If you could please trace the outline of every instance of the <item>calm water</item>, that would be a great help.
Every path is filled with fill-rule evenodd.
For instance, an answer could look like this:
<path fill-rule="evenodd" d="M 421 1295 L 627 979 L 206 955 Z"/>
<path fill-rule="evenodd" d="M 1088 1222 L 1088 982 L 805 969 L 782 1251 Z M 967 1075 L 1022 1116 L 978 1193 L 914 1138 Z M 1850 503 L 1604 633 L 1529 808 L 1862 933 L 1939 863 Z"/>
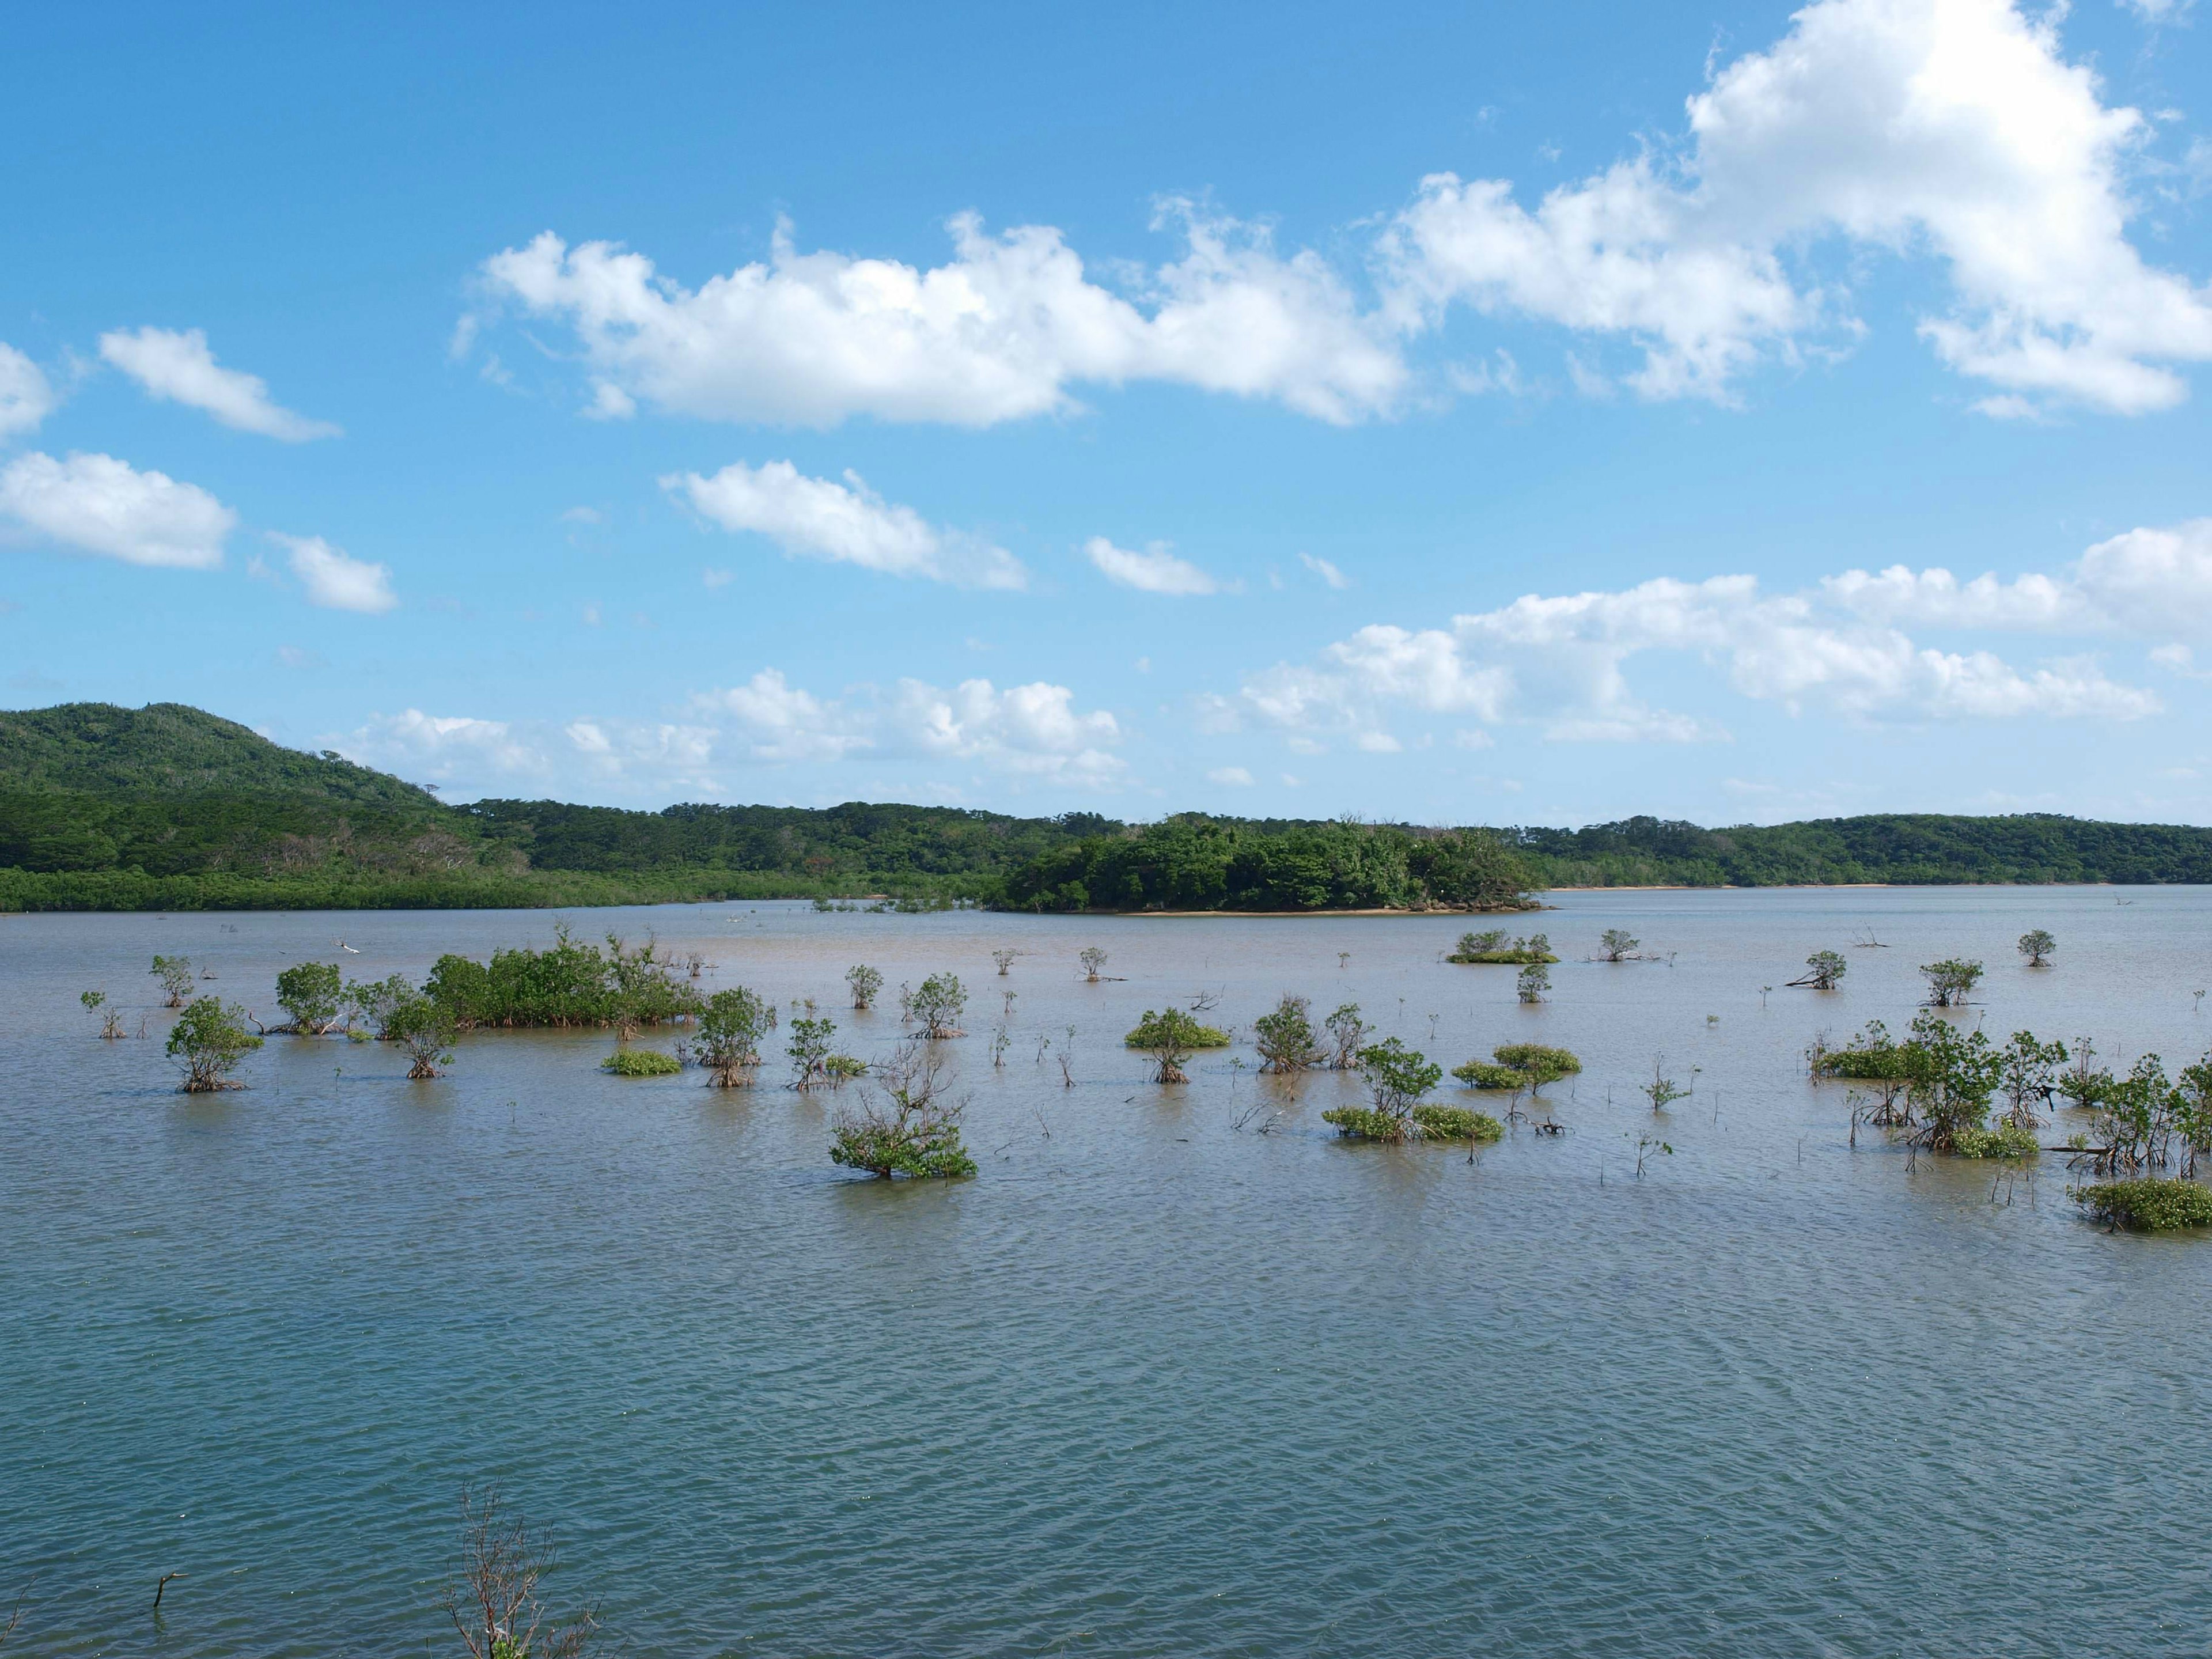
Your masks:
<path fill-rule="evenodd" d="M 1920 961 L 1983 957 L 1987 1024 L 2191 1060 L 2212 1044 L 2212 890 L 2112 890 L 1565 894 L 1540 925 L 1570 958 L 1625 925 L 1673 964 L 1562 963 L 1547 1006 L 1517 1007 L 1511 973 L 1440 963 L 1463 922 L 1427 919 L 1082 921 L 829 915 L 766 903 L 579 915 L 711 957 L 714 981 L 836 1006 L 844 968 L 866 960 L 897 982 L 950 968 L 975 993 L 959 1063 L 981 1176 L 953 1186 L 857 1183 L 826 1159 L 828 1097 L 604 1078 L 601 1035 L 470 1037 L 449 1079 L 414 1085 L 379 1048 L 273 1039 L 229 1097 L 174 1096 L 147 957 L 185 951 L 270 1018 L 275 971 L 344 937 L 362 978 L 550 936 L 545 914 L 0 918 L 0 1589 L 34 1583 L 19 1642 L 26 1654 L 339 1655 L 444 1651 L 435 1607 L 462 1481 L 495 1480 L 564 1546 L 554 1600 L 595 1595 L 638 1655 L 2201 1655 L 2212 1595 L 2203 1523 L 2212 1452 L 2212 1241 L 2106 1237 L 2075 1218 L 2055 1158 L 2033 1182 L 1848 1142 L 1843 1091 L 1804 1081 L 1800 1052 L 1815 1030 L 1910 1017 Z M 1117 1039 L 1142 1011 L 1206 990 L 1243 1029 L 1284 989 L 1346 1001 L 1448 1065 L 1524 1036 L 1575 1048 L 1588 1069 L 1553 1090 L 1565 1137 L 1516 1136 L 1485 1153 L 1337 1145 L 1319 1116 L 1357 1085 L 1326 1074 L 1281 1086 L 1212 1055 L 1184 1088 L 1155 1088 Z M 1697 1092 L 1661 1120 L 1673 1151 L 1634 1180 L 1639 1082 L 1659 1057 Z M 1870 930 L 1837 995 L 1779 988 L 1808 952 Z M 149 1038 L 101 1044 L 76 1001 L 104 986 Z M 2034 925 L 2061 939 L 2054 970 L 2022 969 L 2011 941 Z M 897 1015 L 840 1016 L 860 1054 L 887 1048 Z M 987 1038 L 1003 989 L 1018 993 L 1006 1066 L 994 1073 Z M 1037 1050 L 1073 1024 L 1073 1090 Z M 1074 952 L 1106 947 L 1113 982 L 1082 983 Z M 987 957 L 1000 944 L 1025 952 L 1001 981 Z"/>

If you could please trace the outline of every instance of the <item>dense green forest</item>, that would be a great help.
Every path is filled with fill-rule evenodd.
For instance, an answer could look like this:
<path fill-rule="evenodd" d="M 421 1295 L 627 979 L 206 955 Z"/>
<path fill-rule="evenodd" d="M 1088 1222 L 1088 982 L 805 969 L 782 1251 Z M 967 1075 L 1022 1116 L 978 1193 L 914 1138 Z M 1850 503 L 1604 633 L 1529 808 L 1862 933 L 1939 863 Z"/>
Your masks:
<path fill-rule="evenodd" d="M 1234 819 L 1189 813 L 1137 825 L 1086 812 L 1037 819 L 964 809 L 854 803 L 822 809 L 684 805 L 653 812 L 507 799 L 448 805 L 430 792 L 342 758 L 283 749 L 246 727 L 182 705 L 77 705 L 0 714 L 0 910 L 576 906 L 709 899 L 889 894 L 1039 909 L 1505 908 L 1527 891 L 1559 886 L 2212 881 L 2212 829 L 2095 823 L 2055 816 L 1881 815 L 1720 830 L 1643 817 L 1575 830 L 1525 827 L 1453 830 L 1332 821 Z"/>

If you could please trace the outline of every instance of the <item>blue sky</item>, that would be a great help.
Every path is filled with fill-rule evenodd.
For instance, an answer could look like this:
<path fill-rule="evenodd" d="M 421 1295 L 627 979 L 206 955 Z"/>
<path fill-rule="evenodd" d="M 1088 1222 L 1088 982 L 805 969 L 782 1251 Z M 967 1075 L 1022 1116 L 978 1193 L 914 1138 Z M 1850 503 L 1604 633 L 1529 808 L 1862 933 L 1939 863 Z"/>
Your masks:
<path fill-rule="evenodd" d="M 617 802 L 910 800 L 1147 817 L 1174 810 L 1565 823 L 1650 811 L 1715 823 L 1879 810 L 2036 811 L 2204 822 L 2212 817 L 2212 487 L 2205 480 L 2212 352 L 2212 21 L 2176 0 L 2024 11 L 1996 0 L 1826 0 L 1817 6 L 1252 7 L 541 7 L 526 24 L 487 9 L 72 6 L 19 10 L 0 72 L 0 701 L 189 701 L 304 747 L 331 746 L 446 790 Z"/>

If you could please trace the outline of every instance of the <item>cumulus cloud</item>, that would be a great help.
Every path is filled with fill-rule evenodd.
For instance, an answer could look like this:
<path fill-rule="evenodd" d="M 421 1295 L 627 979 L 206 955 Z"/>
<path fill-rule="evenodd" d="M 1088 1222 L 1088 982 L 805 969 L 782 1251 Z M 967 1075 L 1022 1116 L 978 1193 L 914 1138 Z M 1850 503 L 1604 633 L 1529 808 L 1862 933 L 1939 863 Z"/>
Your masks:
<path fill-rule="evenodd" d="M 353 558 L 319 537 L 300 538 L 270 532 L 270 540 L 289 550 L 289 566 L 302 585 L 310 603 L 321 607 L 380 615 L 392 609 L 399 603 L 390 585 L 391 572 L 386 565 Z"/>
<path fill-rule="evenodd" d="M 930 525 L 909 507 L 886 502 L 850 470 L 842 483 L 804 476 L 787 460 L 753 467 L 737 461 L 713 475 L 672 474 L 659 479 L 663 489 L 682 495 L 702 517 L 730 532 L 750 532 L 768 537 L 788 555 L 852 564 L 891 574 L 945 581 L 974 588 L 1018 589 L 1026 586 L 1026 570 L 1013 555 L 975 536 Z"/>
<path fill-rule="evenodd" d="M 1057 228 L 1024 225 L 993 236 L 972 213 L 951 221 L 952 260 L 926 270 L 894 260 L 798 251 L 787 226 L 778 226 L 768 262 L 748 264 L 691 289 L 661 276 L 648 258 L 605 241 L 570 246 L 550 231 L 484 261 L 480 277 L 490 300 L 573 330 L 592 374 L 591 412 L 619 419 L 641 403 L 710 419 L 829 426 L 856 415 L 977 427 L 1074 409 L 1076 386 L 1160 380 L 1280 403 L 1303 414 L 1344 424 L 1395 407 L 1409 377 L 1394 339 L 1316 253 L 1277 254 L 1266 228 L 1201 213 L 1188 202 L 1170 201 L 1156 222 L 1182 228 L 1183 258 L 1135 275 L 1121 292 L 1096 283 Z"/>
<path fill-rule="evenodd" d="M 999 770 L 1091 785 L 1110 783 L 1122 774 L 1125 763 L 1109 751 L 1121 742 L 1120 726 L 1110 712 L 1079 712 L 1071 689 L 1042 682 L 999 689 L 989 679 L 970 679 L 946 690 L 912 678 L 898 681 L 886 694 L 867 686 L 842 696 L 825 697 L 791 685 L 779 669 L 763 669 L 742 686 L 704 693 L 693 701 L 696 713 L 725 720 L 748 758 L 770 762 L 825 762 L 863 753 L 880 759 L 946 758 L 975 762 Z"/>
<path fill-rule="evenodd" d="M 1308 741 L 1330 732 L 1377 750 L 1393 711 L 1471 715 L 1487 726 L 1521 723 L 1559 741 L 1700 742 L 1729 735 L 1710 721 L 1647 704 L 1632 686 L 1628 669 L 1639 657 L 1674 653 L 1721 670 L 1732 690 L 1747 699 L 1862 720 L 2042 718 L 2130 720 L 2160 712 L 2154 692 L 2111 680 L 2093 655 L 2059 654 L 2023 669 L 1984 646 L 1948 650 L 1921 643 L 1905 629 L 2155 638 L 2212 635 L 2212 520 L 2167 529 L 2140 529 L 2095 545 L 2063 574 L 1959 580 L 1945 569 L 1850 571 L 1801 592 L 1765 594 L 1748 574 L 1689 581 L 1662 577 L 1622 590 L 1523 596 L 1496 610 L 1454 617 L 1448 627 L 1416 629 L 1373 623 L 1328 647 L 1312 664 L 1281 664 L 1247 677 L 1235 697 L 1212 697 L 1199 713 L 1206 730 L 1231 730 L 1254 720 Z M 2186 648 L 2153 654 L 2163 666 L 2188 668 Z"/>
<path fill-rule="evenodd" d="M 1093 565 L 1115 584 L 1150 593 L 1179 596 L 1203 596 L 1223 592 L 1223 585 L 1199 567 L 1169 552 L 1166 544 L 1154 543 L 1140 552 L 1120 548 L 1103 537 L 1093 537 L 1085 545 L 1085 553 Z"/>
<path fill-rule="evenodd" d="M 327 422 L 309 419 L 276 404 L 259 377 L 218 365 L 202 330 L 171 331 L 148 326 L 133 332 L 114 331 L 100 337 L 100 356 L 138 383 L 149 395 L 200 409 L 224 425 L 291 443 L 340 434 L 340 428 Z"/>
<path fill-rule="evenodd" d="M 1643 348 L 1630 384 L 1648 396 L 1729 398 L 1733 382 L 1764 356 L 1791 356 L 1808 335 L 1856 327 L 1844 287 L 1799 275 L 1820 242 L 1941 261 L 1950 280 L 1949 307 L 1921 321 L 1921 332 L 1948 367 L 1996 387 L 1989 412 L 2019 415 L 2046 398 L 2131 414 L 2172 405 L 2186 390 L 2172 366 L 2212 358 L 2212 297 L 2183 276 L 2147 265 L 2128 239 L 2124 168 L 2149 125 L 2136 110 L 2105 106 L 2094 72 L 2064 58 L 2057 32 L 2063 7 L 2032 18 L 2005 0 L 1820 0 L 1799 11 L 1781 42 L 1728 64 L 1687 104 L 1688 131 L 1679 156 L 1642 155 L 1522 207 L 1507 181 L 1432 175 L 1384 236 L 1401 325 L 1419 326 L 1455 303 L 1548 319 L 1580 331 L 1626 337 Z"/>
<path fill-rule="evenodd" d="M 464 793 L 471 793 L 492 782 L 545 781 L 553 776 L 552 757 L 510 722 L 465 716 L 431 715 L 411 707 L 395 715 L 376 714 L 350 735 L 331 740 L 334 746 L 356 763 L 389 769 L 416 781 L 465 785 Z"/>
<path fill-rule="evenodd" d="M 29 357 L 3 343 L 0 343 L 0 440 L 34 430 L 53 407 L 56 401 L 52 389 L 44 372 Z"/>
<path fill-rule="evenodd" d="M 222 565 L 225 539 L 236 525 L 236 514 L 205 491 L 151 470 L 141 471 L 107 454 L 73 453 L 62 461 L 35 451 L 18 457 L 0 471 L 0 512 L 41 535 L 70 548 L 140 565 L 204 569 Z"/>
<path fill-rule="evenodd" d="M 1208 770 L 1205 775 L 1208 781 L 1220 786 L 1237 787 L 1249 787 L 1255 783 L 1254 775 L 1247 769 L 1237 765 Z"/>

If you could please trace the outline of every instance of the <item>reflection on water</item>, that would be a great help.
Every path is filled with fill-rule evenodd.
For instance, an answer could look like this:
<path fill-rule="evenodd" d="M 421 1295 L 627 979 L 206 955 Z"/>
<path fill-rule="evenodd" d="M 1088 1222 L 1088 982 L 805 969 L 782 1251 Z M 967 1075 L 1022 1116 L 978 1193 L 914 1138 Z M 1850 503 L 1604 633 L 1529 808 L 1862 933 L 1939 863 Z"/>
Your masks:
<path fill-rule="evenodd" d="M 859 1183 L 827 1160 L 831 1096 L 606 1078 L 602 1034 L 475 1036 L 447 1079 L 410 1085 L 387 1049 L 277 1039 L 246 1063 L 247 1091 L 191 1100 L 171 1095 L 149 956 L 182 950 L 268 1018 L 276 970 L 313 953 L 365 978 L 551 935 L 545 915 L 0 918 L 0 1572 L 27 1583 L 27 1653 L 317 1654 L 423 1650 L 461 1480 L 495 1478 L 563 1540 L 562 1591 L 597 1592 L 639 1654 L 2193 1654 L 2212 1603 L 2199 1520 L 2212 1443 L 2212 1241 L 2108 1237 L 2076 1218 L 2055 1158 L 2030 1179 L 1848 1143 L 1843 1090 L 1804 1081 L 1805 1043 L 1911 1012 L 1920 962 L 1965 953 L 1990 966 L 1971 1018 L 2179 1062 L 2212 1047 L 2212 891 L 2154 889 L 1887 891 L 1560 894 L 1550 1002 L 1517 1006 L 1511 969 L 1442 963 L 1464 922 L 1439 918 L 1103 920 L 834 915 L 773 904 L 611 913 L 615 925 L 716 962 L 710 981 L 822 1002 L 864 1056 L 896 1038 L 896 1011 L 845 1012 L 844 969 L 871 962 L 896 986 L 950 968 L 969 987 L 969 1039 L 953 1044 L 981 1176 L 957 1186 Z M 1449 1066 L 1516 1038 L 1571 1047 L 1585 1069 L 1546 1091 L 1566 1133 L 1467 1150 L 1339 1145 L 1319 1119 L 1356 1081 L 1255 1077 L 1248 1027 L 1285 990 L 1343 1003 Z M 1118 1041 L 1141 1012 L 1212 990 L 1241 1042 L 1162 1089 Z M 1661 1060 L 1695 1091 L 1661 1120 L 1673 1152 L 1633 1179 L 1643 1083 Z M 152 1036 L 104 1045 L 76 998 L 104 987 Z M 1850 963 L 1835 995 L 1778 988 L 1830 945 Z M 1585 963 L 1607 926 L 1627 927 L 1660 962 Z M 2056 968 L 2025 969 L 2012 940 L 2038 925 L 2058 936 Z M 989 1063 L 1001 991 L 1017 994 L 1004 1069 Z M 1042 1048 L 1072 1027 L 1071 1088 Z M 1097 943 L 1112 978 L 1085 983 L 1075 952 Z M 155 1580 L 173 1571 L 161 1631 L 147 1621 Z"/>

